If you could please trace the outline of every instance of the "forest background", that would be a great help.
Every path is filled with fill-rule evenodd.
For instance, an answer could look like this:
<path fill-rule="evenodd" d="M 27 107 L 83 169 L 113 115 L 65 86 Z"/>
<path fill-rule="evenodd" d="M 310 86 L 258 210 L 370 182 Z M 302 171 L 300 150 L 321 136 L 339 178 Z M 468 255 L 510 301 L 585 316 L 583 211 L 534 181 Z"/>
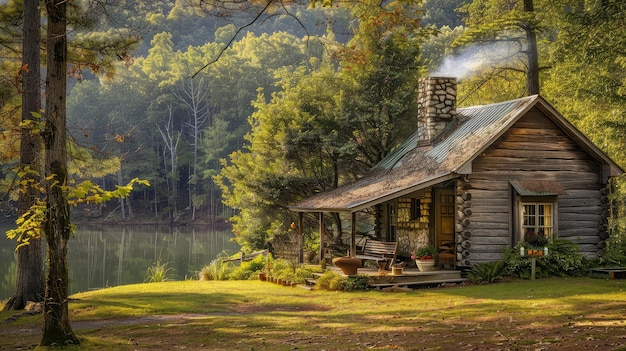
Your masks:
<path fill-rule="evenodd" d="M 288 232 L 295 219 L 285 206 L 302 198 L 358 178 L 395 148 L 416 127 L 415 92 L 418 77 L 441 74 L 459 77 L 459 106 L 505 101 L 527 95 L 526 83 L 528 42 L 524 32 L 530 27 L 537 35 L 541 95 L 623 167 L 626 163 L 625 143 L 626 69 L 626 5 L 619 1 L 567 0 L 535 0 L 533 12 L 523 11 L 523 1 L 464 0 L 370 3 L 347 6 L 289 2 L 267 7 L 250 5 L 249 12 L 195 5 L 179 0 L 172 2 L 142 1 L 114 1 L 100 22 L 90 30 L 70 32 L 71 38 L 95 42 L 122 35 L 135 35 L 141 40 L 133 56 L 120 58 L 114 76 L 75 67 L 67 90 L 70 165 L 76 179 L 90 179 L 107 190 L 137 177 L 153 184 L 116 203 L 80 206 L 73 211 L 73 219 L 96 221 L 160 222 L 183 224 L 231 221 L 239 243 L 247 249 L 266 248 L 274 238 Z M 17 192 L 14 185 L 19 146 L 18 134 L 20 97 L 15 85 L 20 60 L 9 44 L 0 48 L 3 59 L 0 65 L 1 146 L 2 212 L 13 214 Z M 613 225 L 616 233 L 624 233 L 621 211 Z M 14 5 L 10 1 L 0 4 L 5 20 Z M 616 204 L 623 198 L 622 182 L 616 182 Z"/>

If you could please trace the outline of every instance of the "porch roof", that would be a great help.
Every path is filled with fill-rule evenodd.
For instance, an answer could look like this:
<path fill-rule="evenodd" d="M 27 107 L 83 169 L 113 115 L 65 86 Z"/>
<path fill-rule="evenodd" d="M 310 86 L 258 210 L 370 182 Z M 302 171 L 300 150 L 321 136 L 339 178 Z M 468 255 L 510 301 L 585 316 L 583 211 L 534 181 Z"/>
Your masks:
<path fill-rule="evenodd" d="M 562 186 L 557 181 L 545 180 L 511 180 L 510 183 L 520 196 L 543 196 L 566 195 L 568 194 Z"/>
<path fill-rule="evenodd" d="M 471 173 L 471 162 L 504 133 L 531 108 L 537 107 L 541 110 L 589 153 L 608 167 L 610 175 L 620 175 L 623 171 L 581 133 L 568 122 L 541 97 L 536 95 L 500 103 L 457 109 L 457 121 L 444 130 L 431 144 L 419 143 L 417 131 L 372 169 L 369 173 L 358 180 L 329 191 L 321 193 L 289 206 L 290 210 L 298 212 L 355 212 L 416 191 Z"/>

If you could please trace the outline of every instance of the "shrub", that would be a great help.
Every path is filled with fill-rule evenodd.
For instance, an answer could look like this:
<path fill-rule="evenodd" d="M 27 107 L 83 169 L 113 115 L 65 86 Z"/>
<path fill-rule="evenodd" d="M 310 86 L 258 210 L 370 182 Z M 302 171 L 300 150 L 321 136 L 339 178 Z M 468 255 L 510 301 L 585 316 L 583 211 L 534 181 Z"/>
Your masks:
<path fill-rule="evenodd" d="M 270 270 L 269 275 L 275 278 L 282 279 L 290 280 L 294 273 L 296 269 L 296 264 L 291 262 L 284 259 L 274 259 L 272 263 Z"/>
<path fill-rule="evenodd" d="M 343 277 L 336 273 L 332 271 L 326 271 L 323 275 L 316 280 L 315 288 L 318 289 L 334 291 L 338 290 L 339 285 L 338 281 L 346 277 Z"/>
<path fill-rule="evenodd" d="M 306 266 L 301 266 L 296 269 L 294 273 L 292 282 L 296 283 L 301 284 L 305 282 L 305 279 L 313 277 L 314 270 L 310 267 Z"/>
<path fill-rule="evenodd" d="M 202 268 L 199 274 L 199 280 L 227 280 L 231 271 L 233 270 L 233 265 L 229 262 L 224 262 L 223 259 L 229 257 L 228 253 L 223 252 L 208 265 Z"/>
<path fill-rule="evenodd" d="M 241 262 L 241 264 L 233 270 L 229 276 L 229 280 L 241 280 L 256 279 L 259 273 L 264 269 L 266 257 L 263 255 L 258 255 L 253 259 L 249 261 Z"/>
<path fill-rule="evenodd" d="M 313 277 L 313 273 L 321 272 L 322 270 L 318 267 L 303 265 L 301 265 L 296 262 L 280 259 L 272 259 L 270 265 L 266 265 L 265 269 L 271 277 L 286 280 L 295 283 L 301 284 L 305 282 L 305 279 Z"/>
<path fill-rule="evenodd" d="M 342 289 L 343 291 L 364 290 L 368 290 L 370 283 L 370 278 L 365 275 L 356 275 L 358 276 L 348 277 L 344 283 Z"/>
<path fill-rule="evenodd" d="M 536 277 L 547 276 L 582 276 L 587 274 L 590 267 L 590 262 L 578 251 L 578 247 L 572 242 L 565 240 L 556 240 L 552 243 L 547 245 L 549 254 L 537 260 L 536 273 Z M 505 272 L 508 274 L 515 274 L 524 279 L 529 279 L 531 275 L 531 260 L 527 257 L 520 256 L 520 248 L 525 243 L 520 243 L 515 248 L 505 250 L 504 259 L 506 263 L 506 268 Z"/>
<path fill-rule="evenodd" d="M 494 261 L 496 262 L 481 263 L 477 263 L 473 265 L 472 270 L 468 273 L 468 277 L 472 282 L 485 283 L 492 283 L 502 278 L 502 276 L 505 271 L 506 267 L 506 263 L 503 261 Z"/>
<path fill-rule="evenodd" d="M 550 275 L 559 276 L 583 276 L 587 275 L 591 266 L 591 262 L 580 253 L 578 247 L 572 242 L 564 240 L 555 240 L 553 243 L 547 246 L 549 250 L 549 255 L 542 260 L 538 260 L 538 265 Z"/>
<path fill-rule="evenodd" d="M 519 254 L 519 247 L 522 245 L 518 245 L 516 248 L 510 249 L 505 249 L 504 260 L 506 264 L 504 272 L 505 275 L 516 275 L 523 279 L 531 279 L 531 263 L 530 259 L 523 257 Z"/>
<path fill-rule="evenodd" d="M 370 281 L 368 277 L 364 275 L 358 275 L 354 277 L 341 276 L 333 271 L 326 271 L 321 277 L 317 279 L 315 287 L 318 289 L 333 291 L 343 291 L 366 290 L 369 286 Z"/>
<path fill-rule="evenodd" d="M 606 267 L 621 267 L 626 266 L 626 241 L 623 240 L 623 234 L 616 233 L 616 234 L 611 236 L 607 242 L 607 247 L 605 251 L 599 261 L 599 264 Z"/>

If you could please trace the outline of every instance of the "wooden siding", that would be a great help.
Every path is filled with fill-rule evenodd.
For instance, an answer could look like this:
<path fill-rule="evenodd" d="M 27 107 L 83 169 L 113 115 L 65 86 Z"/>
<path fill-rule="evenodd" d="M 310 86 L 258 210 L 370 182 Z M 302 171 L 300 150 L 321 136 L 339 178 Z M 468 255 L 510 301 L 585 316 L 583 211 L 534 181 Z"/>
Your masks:
<path fill-rule="evenodd" d="M 559 195 L 556 234 L 558 238 L 570 240 L 579 244 L 582 252 L 589 256 L 596 256 L 600 240 L 599 229 L 602 223 L 602 215 L 601 190 L 605 185 L 600 183 L 601 166 L 576 144 L 538 109 L 533 108 L 479 156 L 474 160 L 470 177 L 472 200 L 472 211 L 470 229 L 472 233 L 470 255 L 469 260 L 473 263 L 501 259 L 504 249 L 513 245 L 514 226 L 518 225 L 512 222 L 513 201 L 509 180 L 555 180 L 560 183 L 568 194 Z"/>

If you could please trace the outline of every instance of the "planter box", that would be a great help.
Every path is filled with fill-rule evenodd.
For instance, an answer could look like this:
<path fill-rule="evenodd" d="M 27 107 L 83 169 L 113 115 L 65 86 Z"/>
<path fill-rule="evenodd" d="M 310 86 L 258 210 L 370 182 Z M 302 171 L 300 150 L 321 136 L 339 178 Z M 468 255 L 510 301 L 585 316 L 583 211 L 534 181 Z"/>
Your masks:
<path fill-rule="evenodd" d="M 609 279 L 609 280 L 616 279 L 626 279 L 626 267 L 618 267 L 616 268 L 601 268 L 591 269 L 591 274 L 590 274 L 592 278 Z"/>

